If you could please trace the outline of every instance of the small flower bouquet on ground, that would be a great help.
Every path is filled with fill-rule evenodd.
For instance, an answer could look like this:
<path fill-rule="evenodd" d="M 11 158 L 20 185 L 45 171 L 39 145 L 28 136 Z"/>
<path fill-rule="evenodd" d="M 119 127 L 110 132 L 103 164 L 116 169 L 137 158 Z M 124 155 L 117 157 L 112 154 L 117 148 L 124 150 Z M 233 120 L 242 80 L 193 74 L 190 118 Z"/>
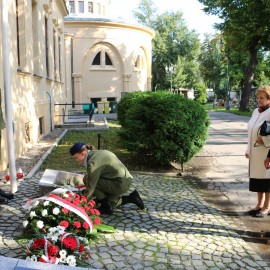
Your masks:
<path fill-rule="evenodd" d="M 88 237 L 92 235 L 101 223 L 100 212 L 95 207 L 95 203 L 92 199 L 89 203 L 85 196 L 61 189 L 57 189 L 55 193 L 50 193 L 43 197 L 28 202 L 25 208 L 27 208 L 26 219 L 23 223 L 24 227 L 35 231 L 36 233 L 41 232 L 46 233 L 48 228 L 59 226 L 63 226 L 68 231 L 77 235 Z"/>
<path fill-rule="evenodd" d="M 31 239 L 26 248 L 27 259 L 34 261 L 38 261 L 56 264 L 76 265 L 84 263 L 89 257 L 89 245 L 92 239 L 96 238 L 99 233 L 113 232 L 114 228 L 110 226 L 103 224 L 100 216 L 100 212 L 95 208 L 95 203 L 92 199 L 89 203 L 86 197 L 80 194 L 74 193 L 68 190 L 59 188 L 43 197 L 28 201 L 24 206 L 27 211 L 23 225 L 30 235 L 36 235 L 37 239 Z"/>
<path fill-rule="evenodd" d="M 60 264 L 72 266 L 84 266 L 88 265 L 87 261 L 89 257 L 90 250 L 88 241 L 86 238 L 74 235 L 66 232 L 64 227 L 60 226 L 48 228 L 48 233 L 45 235 L 41 235 L 35 239 L 30 240 L 26 246 L 26 250 L 25 251 L 27 255 L 26 259 L 28 260 L 54 264 Z"/>

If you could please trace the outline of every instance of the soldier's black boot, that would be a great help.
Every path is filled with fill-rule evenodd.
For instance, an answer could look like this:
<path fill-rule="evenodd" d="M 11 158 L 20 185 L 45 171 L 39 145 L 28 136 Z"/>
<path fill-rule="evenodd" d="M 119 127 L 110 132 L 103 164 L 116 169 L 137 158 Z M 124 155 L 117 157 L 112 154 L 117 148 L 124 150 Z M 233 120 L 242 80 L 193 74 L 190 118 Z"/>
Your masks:
<path fill-rule="evenodd" d="M 100 206 L 96 209 L 99 210 L 101 214 L 105 214 L 109 215 L 113 214 L 113 208 L 111 204 L 106 200 L 104 200 L 100 202 Z"/>
<path fill-rule="evenodd" d="M 7 201 L 8 200 L 0 196 L 0 204 L 6 203 Z"/>
<path fill-rule="evenodd" d="M 135 190 L 127 196 L 122 196 L 122 201 L 121 205 L 124 205 L 128 203 L 132 203 L 136 205 L 142 210 L 144 209 L 144 204 L 137 190 Z"/>

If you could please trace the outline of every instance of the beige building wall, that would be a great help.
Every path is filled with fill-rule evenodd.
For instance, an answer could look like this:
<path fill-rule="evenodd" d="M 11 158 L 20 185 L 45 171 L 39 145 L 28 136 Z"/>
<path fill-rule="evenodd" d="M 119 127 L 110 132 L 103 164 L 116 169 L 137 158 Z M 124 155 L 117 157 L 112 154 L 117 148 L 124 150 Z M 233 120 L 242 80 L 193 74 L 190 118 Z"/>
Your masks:
<path fill-rule="evenodd" d="M 0 42 L 0 87 L 1 93 L 0 91 L 2 103 L 1 101 L 2 112 L 3 110 L 4 112 L 4 87 L 3 66 L 3 51 L 2 42 Z M 0 169 L 1 167 L 1 160 L 4 160 L 8 158 L 7 156 L 7 152 L 5 149 L 6 135 L 5 130 L 7 129 L 0 129 Z M 3 41 L 2 23 L 3 19 L 2 16 L 2 12 L 0 12 L 0 41 Z M 2 11 L 2 6 L 0 6 L 1 8 Z"/>
<path fill-rule="evenodd" d="M 55 110 L 55 103 L 65 103 L 67 100 L 67 94 L 65 90 L 65 77 L 66 75 L 64 27 L 64 18 L 67 14 L 67 9 L 63 0 L 18 0 L 14 1 L 8 1 L 9 21 L 8 25 L 10 53 L 9 58 L 11 67 L 10 71 L 5 70 L 3 66 L 3 42 L 0 43 L 0 87 L 2 90 L 2 107 L 4 112 L 5 106 L 12 106 L 12 113 L 14 132 L 15 156 L 18 157 L 25 152 L 27 148 L 39 141 L 39 139 L 51 131 L 54 127 L 54 125 L 62 122 L 62 117 L 53 116 L 59 112 Z M 2 132 L 1 147 L 0 168 L 3 169 L 7 166 L 8 160 L 7 153 L 6 132 L 5 128 Z M 3 80 L 5 72 L 10 72 L 11 80 L 11 104 L 5 104 Z M 2 30 L 2 17 L 0 22 Z M 61 111 L 60 105 L 58 108 Z"/>
<path fill-rule="evenodd" d="M 151 67 L 152 55 L 152 40 L 155 34 L 153 30 L 142 25 L 125 23 L 115 19 L 111 19 L 104 16 L 99 9 L 94 8 L 92 14 L 88 12 L 87 7 L 88 1 L 66 1 L 68 7 L 71 11 L 69 16 L 65 18 L 65 32 L 73 35 L 72 42 L 72 64 L 73 64 L 71 85 L 73 102 L 77 104 L 76 108 L 80 108 L 82 103 L 88 103 L 90 99 L 96 101 L 100 100 L 119 101 L 124 94 L 135 91 L 151 91 L 151 75 L 152 71 Z M 100 1 L 91 1 L 94 7 L 98 4 L 104 5 L 104 10 L 109 10 L 109 1 Z M 84 9 L 85 13 L 78 13 L 79 7 L 79 2 L 84 2 Z"/>

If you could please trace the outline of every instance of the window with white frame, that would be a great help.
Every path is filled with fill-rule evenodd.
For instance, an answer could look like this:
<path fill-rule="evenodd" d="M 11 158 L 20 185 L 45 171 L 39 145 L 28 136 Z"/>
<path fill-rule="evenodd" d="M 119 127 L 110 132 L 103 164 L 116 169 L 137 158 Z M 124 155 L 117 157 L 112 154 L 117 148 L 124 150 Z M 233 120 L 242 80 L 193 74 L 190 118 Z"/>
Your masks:
<path fill-rule="evenodd" d="M 25 26 L 25 2 L 22 0 L 16 0 L 16 23 L 17 43 L 17 59 L 18 65 L 21 69 L 22 68 L 26 66 L 26 45 Z"/>
<path fill-rule="evenodd" d="M 78 13 L 79 13 L 83 14 L 84 12 L 84 1 L 79 1 L 78 4 Z"/>
<path fill-rule="evenodd" d="M 38 33 L 39 28 L 38 17 L 38 9 L 36 0 L 32 0 L 32 32 L 33 40 L 32 38 L 33 52 L 33 60 L 34 74 L 39 75 L 40 73 L 40 59 L 39 46 L 39 42 L 37 42 L 38 38 L 39 38 Z"/>
<path fill-rule="evenodd" d="M 105 69 L 109 69 L 113 68 L 113 63 L 111 59 L 111 57 L 108 52 L 104 49 L 96 53 L 95 57 L 94 57 L 92 62 L 92 66 L 101 68 Z"/>
<path fill-rule="evenodd" d="M 88 0 L 88 13 L 93 13 L 93 2 L 89 2 Z"/>
<path fill-rule="evenodd" d="M 75 6 L 74 1 L 69 1 L 69 12 L 71 13 L 75 13 Z"/>

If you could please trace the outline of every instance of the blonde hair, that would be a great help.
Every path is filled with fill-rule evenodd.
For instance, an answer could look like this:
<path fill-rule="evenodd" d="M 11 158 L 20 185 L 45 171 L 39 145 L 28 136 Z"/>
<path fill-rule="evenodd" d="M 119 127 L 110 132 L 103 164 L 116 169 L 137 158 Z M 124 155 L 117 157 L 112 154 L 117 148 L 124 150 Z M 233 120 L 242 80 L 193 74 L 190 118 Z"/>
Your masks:
<path fill-rule="evenodd" d="M 256 94 L 257 97 L 260 93 L 265 93 L 267 99 L 269 100 L 270 98 L 270 86 L 266 85 L 262 86 L 261 86 L 257 89 Z"/>

